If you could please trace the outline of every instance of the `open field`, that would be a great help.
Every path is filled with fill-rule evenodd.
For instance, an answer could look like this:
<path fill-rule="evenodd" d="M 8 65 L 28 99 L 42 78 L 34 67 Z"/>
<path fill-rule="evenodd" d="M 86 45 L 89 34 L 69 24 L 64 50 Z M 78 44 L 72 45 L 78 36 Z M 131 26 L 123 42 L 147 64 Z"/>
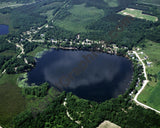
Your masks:
<path fill-rule="evenodd" d="M 75 5 L 70 9 L 69 10 L 69 11 L 71 14 L 65 18 L 61 20 L 56 20 L 55 24 L 58 26 L 67 30 L 69 30 L 73 32 L 85 32 L 87 31 L 85 27 L 89 24 L 100 18 L 104 16 L 104 11 L 102 9 L 98 9 L 94 7 L 85 7 L 85 4 L 80 4 L 82 5 Z"/>
<path fill-rule="evenodd" d="M 9 31 L 11 32 L 13 30 L 13 26 L 10 18 L 10 14 L 4 14 L 0 13 L 0 24 L 4 24 L 9 26 Z"/>
<path fill-rule="evenodd" d="M 121 127 L 109 121 L 105 121 L 101 123 L 97 128 L 121 128 Z"/>
<path fill-rule="evenodd" d="M 4 2 L 0 4 L 0 9 L 8 7 L 13 8 L 20 7 L 18 6 L 23 6 L 25 4 L 18 4 L 15 2 Z"/>
<path fill-rule="evenodd" d="M 160 99 L 159 101 L 160 93 L 160 82 L 159 75 L 158 75 L 160 72 L 160 54 L 159 50 L 160 48 L 160 44 L 158 43 L 153 42 L 148 40 L 146 40 L 145 43 L 145 48 L 144 48 L 140 51 L 143 51 L 149 58 L 150 59 L 146 61 L 151 61 L 153 66 L 149 67 L 147 67 L 147 74 L 150 81 L 148 85 L 145 88 L 140 95 L 139 94 L 138 100 L 143 103 L 158 110 L 160 110 Z"/>
<path fill-rule="evenodd" d="M 4 14 L 0 13 L 0 24 L 5 24 L 9 25 L 10 21 L 10 15 L 8 14 Z"/>
<path fill-rule="evenodd" d="M 13 117 L 19 113 L 24 110 L 27 103 L 27 102 L 23 96 L 21 94 L 21 89 L 16 85 L 17 77 L 20 75 L 5 75 L 7 74 L 3 75 L 0 79 L 0 125 L 3 126 L 3 125 L 8 123 Z"/>
<path fill-rule="evenodd" d="M 117 12 L 119 13 L 117 14 L 126 15 L 137 18 L 142 19 L 148 20 L 154 22 L 158 21 L 158 18 L 157 17 L 145 14 L 142 14 L 142 10 L 139 10 L 130 8 L 126 8 L 126 9 L 119 12 Z"/>
<path fill-rule="evenodd" d="M 139 3 L 148 4 L 149 5 L 160 6 L 160 1 L 158 0 L 140 0 L 138 1 Z"/>
<path fill-rule="evenodd" d="M 7 8 L 8 7 L 14 9 L 12 8 L 16 8 L 24 5 L 29 5 L 35 3 L 35 0 L 34 0 L 31 2 L 29 1 L 28 3 L 24 3 L 10 2 L 1 2 L 0 5 L 0 9 Z"/>
<path fill-rule="evenodd" d="M 16 52 L 15 52 L 11 50 L 7 50 L 3 52 L 0 52 L 0 55 L 5 56 L 12 56 L 16 55 Z"/>
<path fill-rule="evenodd" d="M 48 17 L 47 18 L 48 21 L 53 20 L 55 12 L 56 12 L 57 7 L 59 7 L 63 5 L 63 2 L 54 2 L 52 3 L 41 7 L 43 8 L 40 8 L 45 10 L 46 9 L 49 11 L 47 11 L 43 13 L 40 14 Z M 49 8 L 50 10 L 48 10 Z"/>
<path fill-rule="evenodd" d="M 40 47 L 38 47 L 32 51 L 28 53 L 27 54 L 27 55 L 35 57 L 35 55 L 39 52 L 44 50 L 44 48 L 43 48 L 39 46 Z"/>

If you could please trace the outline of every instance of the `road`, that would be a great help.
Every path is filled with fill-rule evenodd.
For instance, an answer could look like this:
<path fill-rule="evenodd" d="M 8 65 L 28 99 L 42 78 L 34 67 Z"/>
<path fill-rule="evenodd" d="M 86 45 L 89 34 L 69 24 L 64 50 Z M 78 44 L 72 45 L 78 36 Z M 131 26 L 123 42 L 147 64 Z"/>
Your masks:
<path fill-rule="evenodd" d="M 160 4 L 149 3 L 145 2 L 141 2 L 141 3 L 149 5 L 158 6 L 160 6 Z"/>
<path fill-rule="evenodd" d="M 7 7 L 10 8 L 18 7 L 26 5 L 29 5 L 35 3 L 35 2 L 24 4 L 22 4 L 18 3 L 20 4 L 9 2 L 5 5 L 2 5 L 0 8 L 0 9 L 7 8 Z M 2 4 L 3 4 L 3 3 L 2 2 Z"/>
<path fill-rule="evenodd" d="M 146 68 L 145 64 L 144 63 L 140 57 L 139 56 L 137 52 L 135 51 L 133 51 L 133 52 L 142 64 L 143 68 L 144 76 L 146 80 L 143 81 L 143 86 L 142 87 L 138 92 L 134 98 L 134 101 L 139 105 L 147 109 L 150 109 L 160 114 L 160 111 L 157 110 L 142 103 L 137 100 L 137 99 L 139 95 L 143 90 L 149 81 L 147 77 Z"/>
<path fill-rule="evenodd" d="M 23 46 L 23 44 L 19 45 L 20 44 L 16 43 L 16 47 L 17 47 L 21 49 L 21 53 L 16 57 L 19 58 L 20 58 L 22 54 L 25 54 Z"/>
<path fill-rule="evenodd" d="M 66 107 L 67 102 L 67 98 L 66 97 L 63 103 L 63 104 L 66 109 L 66 113 L 68 118 L 73 121 L 74 120 L 69 113 L 68 109 L 67 111 L 67 105 Z M 75 121 L 75 124 L 76 122 L 79 126 L 81 123 L 80 121 Z M 81 128 L 84 128 L 82 125 Z"/>

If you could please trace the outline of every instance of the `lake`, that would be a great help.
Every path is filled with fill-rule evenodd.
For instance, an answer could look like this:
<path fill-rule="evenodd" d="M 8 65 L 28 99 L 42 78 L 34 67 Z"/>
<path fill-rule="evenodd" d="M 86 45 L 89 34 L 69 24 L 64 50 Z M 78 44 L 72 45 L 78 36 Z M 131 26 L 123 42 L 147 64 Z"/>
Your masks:
<path fill-rule="evenodd" d="M 71 92 L 81 98 L 95 101 L 100 102 L 104 101 L 108 99 L 115 98 L 119 95 L 124 93 L 129 86 L 129 84 L 132 78 L 132 63 L 126 58 L 114 55 L 110 55 L 105 53 L 95 52 L 84 51 L 62 50 L 57 50 L 53 49 L 47 52 L 39 59 L 37 59 L 37 64 L 35 68 L 28 73 L 28 84 L 34 83 L 38 85 L 46 81 L 50 83 L 53 86 L 62 91 Z"/>
<path fill-rule="evenodd" d="M 7 25 L 1 25 L 0 23 L 0 35 L 4 35 L 9 33 L 9 26 Z"/>

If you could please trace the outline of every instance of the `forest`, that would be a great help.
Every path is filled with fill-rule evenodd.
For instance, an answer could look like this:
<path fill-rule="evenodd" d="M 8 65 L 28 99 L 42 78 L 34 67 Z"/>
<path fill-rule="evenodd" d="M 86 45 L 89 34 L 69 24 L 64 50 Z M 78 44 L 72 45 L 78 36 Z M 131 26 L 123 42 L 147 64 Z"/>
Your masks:
<path fill-rule="evenodd" d="M 25 111 L 16 117 L 10 125 L 13 125 L 14 127 L 25 128 L 29 127 L 40 128 L 49 127 L 47 128 L 58 127 L 69 127 L 78 128 L 81 126 L 79 125 L 89 128 L 94 128 L 98 126 L 102 122 L 105 120 L 109 120 L 117 124 L 122 127 L 130 128 L 130 127 L 134 128 L 145 127 L 153 127 L 158 128 L 160 119 L 159 115 L 154 112 L 150 110 L 143 109 L 143 108 L 134 104 L 131 99 L 129 93 L 134 90 L 134 93 L 138 93 L 134 89 L 139 77 L 141 82 L 145 79 L 142 72 L 142 67 L 138 66 L 138 62 L 135 60 L 133 63 L 134 70 L 133 79 L 128 90 L 124 94 L 119 96 L 118 98 L 114 98 L 101 103 L 102 102 L 97 102 L 85 100 L 86 99 L 81 99 L 71 93 L 67 93 L 63 92 L 57 97 L 51 100 L 50 101 L 48 97 L 52 98 L 53 93 L 45 95 L 48 87 L 48 85 L 44 83 L 41 87 L 32 87 L 23 89 L 23 95 L 34 95 L 39 97 L 43 97 L 42 101 L 44 108 L 40 105 L 36 108 L 31 108 Z M 66 108 L 63 104 L 65 99 L 66 99 L 68 111 L 73 119 L 74 120 L 70 120 L 67 116 L 66 112 Z M 80 125 L 75 123 L 78 119 L 81 122 Z M 144 124 L 147 119 L 148 122 Z M 48 102 L 43 102 L 44 101 L 48 100 Z"/>
<path fill-rule="evenodd" d="M 131 102 L 130 98 L 128 99 L 124 99 L 123 96 L 119 96 L 118 98 L 109 100 L 102 103 L 97 103 L 92 101 L 88 101 L 83 99 L 80 99 L 70 93 L 66 94 L 62 92 L 60 96 L 59 96 L 44 109 L 39 113 L 37 113 L 35 117 L 33 111 L 29 110 L 22 113 L 18 116 L 16 117 L 12 123 L 12 125 L 16 128 L 29 128 L 27 127 L 36 128 L 62 128 L 67 127 L 78 128 L 82 126 L 89 128 L 94 128 L 98 126 L 99 124 L 105 120 L 109 120 L 121 126 L 121 127 L 130 128 L 141 128 L 139 127 L 152 128 L 150 127 L 158 128 L 160 125 L 160 116 L 158 115 L 154 112 L 150 110 L 144 109 L 142 107 L 138 106 Z M 64 100 L 66 97 L 67 107 L 67 108 L 70 114 L 73 118 L 73 120 L 70 120 L 67 116 L 66 112 L 66 108 L 63 105 Z M 76 124 L 75 122 L 76 120 L 80 120 L 80 125 Z"/>
<path fill-rule="evenodd" d="M 118 21 L 122 21 L 125 17 L 116 13 L 123 9 L 127 7 L 137 8 L 137 9 L 141 8 L 143 11 L 143 13 L 154 15 L 160 18 L 160 14 L 157 8 L 152 6 L 148 7 L 146 5 L 140 4 L 136 5 L 136 0 L 133 1 L 129 0 L 118 0 L 118 4 L 119 6 L 114 8 L 112 7 L 106 6 L 106 3 L 102 0 L 99 1 L 97 0 L 92 1 L 88 0 L 70 0 L 72 1 L 66 0 L 67 3 L 68 1 L 68 7 L 60 9 L 64 0 L 56 1 L 58 0 L 46 0 L 44 1 L 37 1 L 37 2 L 30 5 L 27 5 L 13 9 L 8 8 L 2 9 L 0 9 L 0 13 L 5 14 L 10 14 L 11 16 L 10 20 L 12 25 L 14 29 L 20 33 L 26 31 L 31 29 L 29 28 L 36 28 L 43 25 L 47 23 L 52 26 L 53 24 L 53 26 L 56 24 L 52 23 L 53 19 L 55 22 L 60 19 L 62 20 L 71 15 L 71 12 L 69 11 L 72 6 L 77 5 L 84 3 L 86 4 L 85 8 L 90 7 L 95 7 L 104 11 L 105 15 L 101 18 L 89 23 L 85 28 L 88 31 L 80 33 L 82 39 L 86 39 L 87 38 L 93 40 L 105 40 L 105 41 L 110 43 L 114 43 L 120 46 L 126 46 L 130 48 L 131 48 L 138 45 L 140 41 L 141 41 L 145 38 L 147 38 L 153 41 L 159 42 L 159 37 L 157 33 L 159 33 L 159 29 L 160 21 L 159 21 L 155 23 L 148 21 L 134 18 L 134 20 L 133 21 L 131 17 L 128 17 L 129 21 L 129 25 L 128 25 L 123 28 L 120 27 L 116 30 L 118 34 L 114 40 L 110 40 L 110 32 L 114 30 L 117 26 L 122 24 Z M 73 31 L 70 31 L 66 30 L 60 26 L 56 25 L 55 29 L 49 29 L 45 31 L 47 31 L 47 35 L 46 39 L 48 39 L 48 37 L 55 39 L 59 39 L 60 38 L 65 39 L 69 39 L 75 37 L 72 35 L 78 34 L 80 34 Z M 47 21 L 48 16 L 46 15 L 42 15 L 43 13 L 47 14 L 49 10 L 53 10 L 52 17 L 53 17 L 52 21 Z M 41 35 L 41 31 L 34 36 L 36 39 L 38 34 Z M 56 6 L 50 6 L 54 4 L 54 2 Z M 57 5 L 56 2 L 60 2 Z M 53 16 L 56 15 L 55 17 Z"/>
<path fill-rule="evenodd" d="M 79 46 L 75 43 L 88 39 L 98 41 L 104 41 L 107 45 L 111 44 L 115 44 L 119 47 L 127 46 L 130 51 L 134 47 L 142 45 L 141 42 L 146 39 L 160 43 L 160 21 L 154 22 L 117 14 L 120 11 L 127 7 L 139 9 L 143 9 L 143 13 L 153 15 L 160 19 L 160 11 L 157 7 L 140 3 L 137 7 L 137 0 L 117 0 L 116 6 L 111 8 L 111 5 L 103 0 L 28 0 L 13 0 L 12 2 L 24 3 L 35 2 L 29 5 L 26 5 L 15 8 L 6 8 L 0 9 L 0 14 L 5 16 L 9 15 L 10 20 L 9 24 L 12 28 L 12 30 L 8 35 L 0 36 L 0 67 L 1 71 L 6 70 L 6 74 L 18 74 L 30 71 L 36 65 L 35 58 L 29 55 L 28 54 L 40 46 L 44 48 L 52 46 L 51 40 L 58 40 L 59 42 L 55 45 L 57 48 L 62 47 L 70 47 L 70 41 L 74 40 L 73 47 L 84 50 L 96 50 L 102 45 L 98 44 L 93 44 L 84 47 L 80 42 Z M 22 94 L 24 97 L 32 99 L 33 102 L 41 104 L 33 110 L 32 107 L 27 107 L 26 110 L 19 114 L 12 120 L 8 121 L 8 124 L 3 125 L 16 128 L 65 128 L 63 127 L 72 128 L 78 128 L 81 126 L 88 128 L 94 128 L 96 127 L 105 120 L 109 120 L 114 123 L 122 127 L 129 128 L 158 128 L 160 125 L 160 116 L 153 111 L 138 106 L 132 101 L 132 97 L 128 95 L 133 91 L 135 95 L 137 91 L 135 88 L 136 84 L 140 81 L 139 85 L 142 86 L 142 82 L 144 78 L 142 71 L 142 67 L 135 61 L 132 62 L 134 72 L 132 81 L 128 90 L 122 95 L 116 98 L 100 103 L 81 99 L 70 93 L 63 92 L 52 99 L 48 100 L 50 95 L 49 91 L 50 89 L 49 85 L 45 83 L 39 86 L 31 86 L 26 88 L 22 88 Z M 79 15 L 73 12 L 72 8 L 77 7 L 76 5 L 80 5 L 89 12 L 93 7 L 103 16 L 96 19 L 92 18 L 90 22 L 83 24 L 83 15 L 78 19 L 74 19 L 72 15 Z M 65 25 L 61 24 L 59 25 L 55 23 L 61 21 L 67 22 L 69 18 L 72 25 L 74 22 L 76 25 L 81 24 L 85 31 L 79 32 L 67 29 Z M 36 33 L 30 35 L 31 37 L 21 34 L 31 30 L 36 30 L 46 24 L 50 27 L 44 27 Z M 24 54 L 19 58 L 16 56 L 20 54 L 20 49 L 16 48 L 16 43 L 23 44 L 25 54 Z M 34 40 L 42 39 L 41 34 L 44 34 L 44 43 L 34 42 L 27 41 L 27 38 L 32 38 Z M 117 55 L 126 56 L 127 50 L 121 50 L 118 51 Z M 71 121 L 66 114 L 66 108 L 73 118 Z M 4 53 L 9 51 L 13 52 L 17 55 L 4 55 Z M 80 37 L 79 41 L 75 40 L 78 33 Z M 0 0 L 0 2 L 11 2 L 10 0 Z M 24 59 L 27 59 L 29 64 L 24 63 Z M 67 103 L 66 107 L 64 106 L 65 98 Z M 78 119 L 81 123 L 79 124 L 75 123 Z M 62 40 L 67 40 L 66 43 L 62 43 Z M 57 91 L 52 94 L 55 95 Z M 67 24 L 68 27 L 71 24 Z M 42 101 L 43 105 L 39 101 Z M 36 110 L 42 109 L 39 111 Z"/>

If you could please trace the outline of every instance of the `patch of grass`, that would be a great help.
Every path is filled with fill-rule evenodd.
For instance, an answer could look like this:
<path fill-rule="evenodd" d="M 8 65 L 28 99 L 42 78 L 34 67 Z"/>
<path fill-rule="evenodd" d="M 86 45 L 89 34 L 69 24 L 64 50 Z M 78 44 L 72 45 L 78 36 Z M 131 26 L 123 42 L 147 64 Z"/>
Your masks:
<path fill-rule="evenodd" d="M 40 14 L 48 17 L 47 18 L 48 21 L 53 20 L 55 11 L 56 11 L 57 7 L 62 6 L 63 2 L 53 2 L 53 3 L 43 6 L 42 9 L 44 9 L 48 8 L 46 9 L 53 8 L 43 13 Z"/>
<path fill-rule="evenodd" d="M 18 4 L 15 2 L 2 2 L 0 5 L 0 9 L 8 7 L 13 8 L 20 7 L 18 6 L 23 6 L 25 4 Z"/>
<path fill-rule="evenodd" d="M 86 7 L 85 4 L 80 4 L 82 5 L 74 5 L 71 9 L 70 7 L 69 11 L 71 14 L 62 20 L 56 20 L 55 24 L 60 27 L 70 31 L 78 33 L 81 32 L 87 32 L 86 26 L 98 19 L 104 16 L 104 11 L 102 9 L 98 9 L 94 7 Z"/>
<path fill-rule="evenodd" d="M 157 17 L 145 14 L 142 14 L 142 10 L 139 10 L 130 8 L 126 8 L 126 9 L 119 12 L 118 13 L 118 14 L 131 16 L 132 17 L 136 17 L 136 18 L 148 20 L 154 22 L 158 21 L 158 18 Z"/>
<path fill-rule="evenodd" d="M 13 28 L 12 22 L 10 18 L 10 14 L 4 14 L 0 13 L 0 24 L 4 24 L 9 26 L 9 30 L 11 33 L 14 29 Z"/>
<path fill-rule="evenodd" d="M 2 126 L 8 124 L 8 122 L 10 122 L 14 116 L 18 114 L 24 110 L 25 110 L 25 109 L 27 102 L 24 97 L 23 97 L 21 93 L 21 89 L 19 88 L 18 87 L 16 84 L 17 79 L 19 75 L 8 75 L 7 74 L 3 75 L 0 79 L 0 125 Z"/>
<path fill-rule="evenodd" d="M 160 1 L 158 0 L 138 0 L 139 3 L 141 3 L 153 5 L 157 5 L 158 6 L 159 5 L 160 7 Z"/>
<path fill-rule="evenodd" d="M 8 14 L 4 14 L 0 13 L 0 24 L 4 24 L 9 25 L 10 23 L 10 15 Z"/>
<path fill-rule="evenodd" d="M 160 83 L 158 84 L 157 85 L 153 90 L 149 98 L 148 99 L 148 104 L 152 105 L 153 107 L 160 110 L 160 99 L 159 101 L 160 93 Z"/>
<path fill-rule="evenodd" d="M 27 54 L 27 55 L 35 57 L 37 53 L 44 50 L 44 48 L 43 48 L 39 46 L 40 47 L 38 47 L 32 51 Z"/>
<path fill-rule="evenodd" d="M 109 7 L 118 7 L 118 0 L 105 0 L 103 1 L 107 3 Z"/>
<path fill-rule="evenodd" d="M 150 81 L 148 85 L 145 88 L 140 95 L 139 94 L 138 100 L 156 109 L 160 110 L 160 99 L 159 101 L 160 93 L 160 79 L 159 81 L 158 77 L 154 77 L 159 75 L 158 74 L 160 71 L 160 54 L 159 50 L 160 48 L 160 44 L 158 43 L 153 42 L 148 40 L 147 40 L 143 43 L 145 43 L 145 47 L 141 50 L 150 58 L 146 61 L 151 61 L 152 63 L 152 67 L 147 67 L 147 75 L 150 74 L 149 77 Z"/>
<path fill-rule="evenodd" d="M 13 56 L 17 54 L 13 51 L 11 50 L 7 50 L 3 52 L 0 52 L 0 55 L 5 56 Z"/>

